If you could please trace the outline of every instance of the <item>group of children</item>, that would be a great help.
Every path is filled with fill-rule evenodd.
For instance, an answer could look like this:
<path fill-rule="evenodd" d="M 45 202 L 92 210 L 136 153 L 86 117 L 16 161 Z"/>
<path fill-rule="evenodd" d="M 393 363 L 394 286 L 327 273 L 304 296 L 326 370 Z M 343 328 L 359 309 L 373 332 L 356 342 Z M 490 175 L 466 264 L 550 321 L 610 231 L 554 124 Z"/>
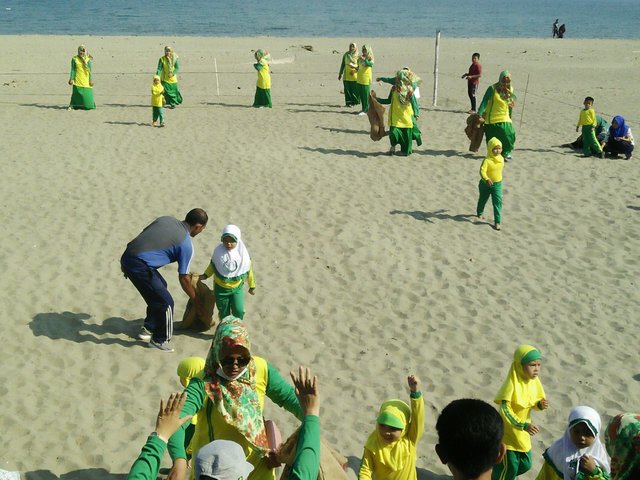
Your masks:
<path fill-rule="evenodd" d="M 593 152 L 604 159 L 606 151 L 613 156 L 620 154 L 625 155 L 626 160 L 631 159 L 634 148 L 634 139 L 630 129 L 626 124 L 624 118 L 619 115 L 615 115 L 608 130 L 604 125 L 607 125 L 602 118 L 598 116 L 593 108 L 594 101 L 593 97 L 588 96 L 583 101 L 584 108 L 580 113 L 576 129 L 577 133 L 581 127 L 580 143 L 582 147 L 584 156 L 589 157 Z"/>

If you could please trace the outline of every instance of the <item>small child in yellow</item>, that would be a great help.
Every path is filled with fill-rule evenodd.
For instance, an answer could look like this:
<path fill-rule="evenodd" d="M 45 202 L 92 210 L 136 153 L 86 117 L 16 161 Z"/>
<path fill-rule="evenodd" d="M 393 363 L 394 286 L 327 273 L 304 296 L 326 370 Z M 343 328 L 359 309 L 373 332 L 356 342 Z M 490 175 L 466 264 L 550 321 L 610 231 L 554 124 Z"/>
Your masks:
<path fill-rule="evenodd" d="M 380 408 L 378 416 L 376 429 L 372 432 L 365 444 L 361 467 L 358 476 L 358 480 L 417 480 L 416 468 L 417 444 L 423 434 L 424 426 L 424 400 L 419 389 L 419 378 L 414 375 L 410 375 L 407 380 L 410 389 L 411 407 L 404 402 L 396 399 L 384 402 Z"/>
<path fill-rule="evenodd" d="M 156 75 L 153 78 L 153 83 L 151 89 L 151 102 L 153 113 L 152 120 L 152 126 L 156 126 L 156 122 L 159 121 L 159 127 L 164 127 L 164 111 L 163 113 L 164 97 L 163 93 L 165 88 L 162 86 L 160 76 Z"/>
<path fill-rule="evenodd" d="M 502 144 L 498 138 L 494 137 L 487 142 L 487 156 L 483 161 L 480 168 L 479 196 L 476 210 L 478 218 L 482 218 L 484 208 L 490 195 L 492 199 L 494 218 L 494 228 L 500 231 L 502 199 L 502 173 L 504 166 L 504 159 L 501 154 L 502 150 Z"/>
<path fill-rule="evenodd" d="M 531 437 L 540 431 L 539 427 L 531 423 L 531 409 L 543 410 L 547 409 L 549 405 L 545 397 L 545 393 L 539 378 L 541 363 L 541 354 L 535 347 L 528 345 L 520 345 L 514 353 L 514 359 L 506 379 L 498 392 L 494 401 L 499 405 L 501 416 L 503 420 L 504 432 L 503 442 L 506 447 L 506 453 L 500 462 L 493 467 L 492 480 L 512 480 L 530 470 L 532 465 L 531 446 Z"/>
<path fill-rule="evenodd" d="M 603 150 L 595 135 L 595 128 L 597 124 L 596 114 L 593 108 L 594 99 L 591 97 L 586 97 L 583 103 L 585 108 L 581 110 L 578 123 L 576 127 L 576 131 L 577 133 L 582 126 L 582 143 L 584 156 L 587 157 L 591 156 L 592 151 L 604 158 Z"/>

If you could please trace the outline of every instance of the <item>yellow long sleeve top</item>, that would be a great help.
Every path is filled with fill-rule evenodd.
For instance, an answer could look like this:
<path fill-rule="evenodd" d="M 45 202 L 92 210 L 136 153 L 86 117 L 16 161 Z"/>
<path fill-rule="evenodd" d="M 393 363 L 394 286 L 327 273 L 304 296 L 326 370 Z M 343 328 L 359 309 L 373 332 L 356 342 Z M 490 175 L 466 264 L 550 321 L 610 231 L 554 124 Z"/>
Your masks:
<path fill-rule="evenodd" d="M 589 109 L 584 109 L 580 111 L 579 120 L 577 126 L 579 127 L 584 126 L 588 126 L 590 125 L 595 127 L 597 124 L 595 110 L 591 108 Z"/>
<path fill-rule="evenodd" d="M 208 278 L 212 276 L 214 277 L 214 283 L 226 289 L 235 289 L 243 283 L 245 278 L 246 278 L 250 288 L 256 288 L 256 283 L 252 267 L 252 263 L 247 274 L 241 276 L 240 278 L 236 277 L 232 279 L 228 279 L 220 275 L 216 270 L 212 261 L 203 274 Z"/>
<path fill-rule="evenodd" d="M 416 468 L 417 450 L 417 445 L 423 433 L 424 427 L 424 400 L 421 392 L 411 393 L 411 419 L 407 427 L 406 434 L 397 441 L 398 445 L 393 446 L 394 451 L 404 452 L 399 456 L 403 458 L 396 458 L 392 453 L 391 463 L 382 463 L 382 459 L 388 446 L 376 451 L 371 450 L 365 447 L 360 470 L 358 476 L 358 480 L 417 480 Z"/>
<path fill-rule="evenodd" d="M 482 178 L 485 182 L 490 179 L 493 182 L 501 182 L 503 177 L 502 176 L 504 165 L 504 160 L 502 156 L 496 157 L 486 157 L 483 161 L 480 168 L 480 174 Z"/>
<path fill-rule="evenodd" d="M 151 93 L 151 106 L 156 107 L 163 107 L 163 96 L 164 88 L 161 83 L 156 84 L 152 84 Z"/>

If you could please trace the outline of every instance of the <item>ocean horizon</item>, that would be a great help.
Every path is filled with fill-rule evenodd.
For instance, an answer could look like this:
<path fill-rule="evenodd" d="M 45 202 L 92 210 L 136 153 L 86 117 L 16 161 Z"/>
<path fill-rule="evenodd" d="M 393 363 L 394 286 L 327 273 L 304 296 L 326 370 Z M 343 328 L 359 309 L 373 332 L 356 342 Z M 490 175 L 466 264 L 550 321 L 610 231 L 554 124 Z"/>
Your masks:
<path fill-rule="evenodd" d="M 297 0 L 276 0 L 263 2 L 251 0 L 233 2 L 209 0 L 193 0 L 189 2 L 177 2 L 169 0 L 104 0 L 98 1 L 0 0 L 0 35 L 38 34 L 45 35 L 102 35 L 247 37 L 256 36 L 297 37 L 431 37 L 438 29 L 444 36 L 463 38 L 538 38 L 551 37 L 552 24 L 556 18 L 567 27 L 565 38 L 586 38 L 640 39 L 640 0 L 617 0 L 615 10 L 600 0 L 540 0 L 536 2 L 517 0 L 507 3 L 502 0 L 459 0 L 455 3 L 443 0 L 416 0 L 403 12 L 393 4 L 379 0 L 363 0 L 352 6 L 340 0 L 325 0 L 313 3 Z"/>

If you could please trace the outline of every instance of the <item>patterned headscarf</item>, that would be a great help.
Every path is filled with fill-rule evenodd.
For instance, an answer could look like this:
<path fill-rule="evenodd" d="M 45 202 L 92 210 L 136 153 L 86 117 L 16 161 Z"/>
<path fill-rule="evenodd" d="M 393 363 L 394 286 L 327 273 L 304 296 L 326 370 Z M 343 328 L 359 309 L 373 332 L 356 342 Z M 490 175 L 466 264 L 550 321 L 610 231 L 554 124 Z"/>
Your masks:
<path fill-rule="evenodd" d="M 261 49 L 258 49 L 254 54 L 254 56 L 257 62 L 258 63 L 262 65 L 266 65 L 271 62 L 271 56 L 268 52 Z"/>
<path fill-rule="evenodd" d="M 507 77 L 511 80 L 511 73 L 507 70 L 505 70 L 500 73 L 499 80 L 493 87 L 499 92 L 500 96 L 504 101 L 509 102 L 517 100 L 517 96 L 513 92 L 513 86 L 511 83 L 508 89 L 505 88 L 503 84 L 503 79 Z"/>
<path fill-rule="evenodd" d="M 500 404 L 503 400 L 508 401 L 523 408 L 530 408 L 534 406 L 541 400 L 545 398 L 545 393 L 538 376 L 532 379 L 525 376 L 523 365 L 541 358 L 541 354 L 535 347 L 528 345 L 520 345 L 514 353 L 514 359 L 506 379 L 494 399 L 495 403 Z"/>
<path fill-rule="evenodd" d="M 349 50 L 345 53 L 350 64 L 357 65 L 358 56 L 358 52 L 356 43 L 352 42 L 349 46 Z"/>
<path fill-rule="evenodd" d="M 85 46 L 86 45 L 80 45 L 79 47 L 78 45 L 77 55 L 84 65 L 85 67 L 89 66 L 87 64 L 89 60 L 93 58 L 88 52 Z"/>
<path fill-rule="evenodd" d="M 175 63 L 178 58 L 176 54 L 170 46 L 165 46 L 164 48 L 165 56 L 167 59 L 169 66 L 170 72 L 173 73 Z M 169 57 L 166 57 L 166 53 L 170 53 Z"/>
<path fill-rule="evenodd" d="M 395 88 L 399 95 L 400 103 L 405 104 L 409 103 L 416 87 L 421 83 L 421 79 L 407 67 L 406 67 L 396 72 Z"/>
<path fill-rule="evenodd" d="M 605 433 L 605 441 L 607 450 L 611 458 L 611 476 L 612 480 L 636 480 L 640 471 L 640 414 L 626 413 L 618 415 L 611 420 Z"/>
<path fill-rule="evenodd" d="M 206 393 L 212 403 L 228 424 L 234 427 L 258 450 L 265 452 L 269 450 L 259 397 L 256 388 L 256 367 L 253 358 L 240 375 L 231 381 L 220 376 L 223 351 L 235 346 L 242 346 L 250 352 L 251 348 L 247 330 L 242 320 L 233 316 L 228 316 L 222 319 L 215 332 L 209 353 L 206 360 L 204 379 Z"/>
<path fill-rule="evenodd" d="M 367 51 L 367 54 L 366 59 L 373 63 L 374 59 L 374 55 L 370 45 L 369 44 L 365 44 L 364 46 L 363 44 L 363 49 Z"/>
<path fill-rule="evenodd" d="M 629 128 L 626 124 L 624 119 L 621 115 L 616 115 L 612 120 L 612 124 L 615 120 L 618 126 L 619 127 L 615 128 L 611 125 L 609 129 L 609 133 L 611 137 L 622 137 L 626 136 Z"/>

